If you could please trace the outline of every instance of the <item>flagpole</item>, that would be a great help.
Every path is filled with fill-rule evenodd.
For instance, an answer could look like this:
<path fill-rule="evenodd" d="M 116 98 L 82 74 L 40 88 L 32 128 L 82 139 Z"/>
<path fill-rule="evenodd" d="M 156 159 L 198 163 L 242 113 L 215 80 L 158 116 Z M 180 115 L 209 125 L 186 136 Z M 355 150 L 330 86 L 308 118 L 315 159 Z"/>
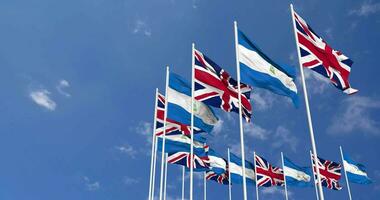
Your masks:
<path fill-rule="evenodd" d="M 287 187 L 286 177 L 284 167 L 284 161 L 283 152 L 281 152 L 282 167 L 283 169 L 284 178 L 285 194 L 286 200 L 288 200 L 288 196 Z"/>
<path fill-rule="evenodd" d="M 349 200 L 352 200 L 351 191 L 350 192 L 350 187 L 347 175 L 346 168 L 344 166 L 344 159 L 342 147 L 340 145 L 340 150 L 343 166 L 344 171 L 345 175 L 345 176 L 347 187 L 348 192 L 349 196 Z"/>
<path fill-rule="evenodd" d="M 153 141 L 155 145 L 154 152 L 154 159 L 153 172 L 152 183 L 152 187 L 151 200 L 155 199 L 154 198 L 155 188 L 155 181 L 156 173 L 157 157 L 157 137 L 154 137 L 154 141 Z"/>
<path fill-rule="evenodd" d="M 313 164 L 312 153 L 313 152 L 309 151 L 310 153 L 311 166 L 312 166 L 311 170 L 313 174 L 313 184 L 315 188 L 316 198 L 318 200 L 319 200 L 319 198 L 317 186 L 315 183 L 316 183 L 315 175 L 314 170 Z"/>
<path fill-rule="evenodd" d="M 206 176 L 206 172 L 204 172 L 204 200 L 207 200 L 207 183 Z"/>
<path fill-rule="evenodd" d="M 165 109 L 164 118 L 162 142 L 161 161 L 161 168 L 160 185 L 160 189 L 159 200 L 163 200 L 163 193 L 164 175 L 165 156 L 165 147 L 166 129 L 167 111 L 169 110 L 167 109 L 168 103 L 168 93 L 169 75 L 169 66 L 167 66 L 166 69 L 166 76 L 165 95 Z"/>
<path fill-rule="evenodd" d="M 318 162 L 318 158 L 316 146 L 314 136 L 312 121 L 309 105 L 308 95 L 305 81 L 303 68 L 301 64 L 300 57 L 301 59 L 298 43 L 298 39 L 296 31 L 296 27 L 295 23 L 293 6 L 294 5 L 290 4 L 292 18 L 294 35 L 296 40 L 297 53 L 298 55 L 299 66 L 301 74 L 302 86 L 303 84 L 304 98 L 306 107 L 308 122 L 309 129 L 312 146 L 312 150 L 314 155 L 314 160 L 317 165 Z M 319 167 L 316 167 L 317 177 L 319 189 L 319 195 L 321 199 L 322 200 L 324 200 L 323 190 L 322 187 L 320 174 Z"/>
<path fill-rule="evenodd" d="M 194 89 L 195 89 L 194 82 L 194 75 L 195 77 L 194 70 L 194 66 L 195 62 L 194 55 L 195 45 L 196 44 L 192 43 L 192 67 L 191 71 L 192 75 L 191 80 L 191 144 L 190 160 L 191 158 L 190 167 L 190 192 L 189 190 L 190 196 L 190 200 L 193 200 L 193 165 L 194 161 L 193 152 L 193 146 L 194 140 L 193 142 L 194 136 L 193 138 L 194 130 Z"/>
<path fill-rule="evenodd" d="M 231 183 L 231 178 L 230 163 L 230 150 L 228 147 L 228 172 L 229 182 L 228 180 L 229 184 L 228 182 L 229 194 L 229 200 L 232 200 L 232 196 Z"/>
<path fill-rule="evenodd" d="M 184 194 L 185 186 L 184 188 L 185 182 L 185 166 L 182 166 L 182 200 L 184 200 Z"/>
<path fill-rule="evenodd" d="M 164 186 L 164 200 L 166 200 L 166 196 L 167 198 L 166 193 L 167 189 L 166 191 L 167 187 L 167 169 L 168 163 L 167 161 L 168 153 L 165 153 L 165 171 Z"/>
<path fill-rule="evenodd" d="M 238 22 L 234 21 L 234 25 L 235 43 L 236 60 L 237 74 L 238 90 L 239 110 L 239 119 L 240 133 L 241 153 L 242 159 L 241 157 L 242 163 L 243 183 L 243 194 L 244 200 L 247 200 L 247 187 L 246 183 L 245 164 L 245 158 L 244 141 L 243 124 L 242 113 L 241 98 L 241 94 L 240 75 L 240 66 L 239 61 L 238 42 L 238 34 L 237 23 Z"/>
<path fill-rule="evenodd" d="M 158 88 L 156 88 L 155 92 L 155 96 L 154 117 L 153 124 L 152 139 L 152 143 L 151 158 L 150 175 L 149 191 L 149 195 L 148 199 L 152 200 L 152 194 L 154 190 L 153 177 L 154 176 L 155 176 L 153 168 L 154 168 L 155 162 L 154 158 L 155 156 L 155 148 L 156 144 L 155 143 L 156 138 L 155 136 L 156 124 L 157 108 L 157 104 Z"/>
<path fill-rule="evenodd" d="M 259 196 L 258 185 L 257 177 L 256 162 L 256 154 L 254 150 L 254 163 L 255 177 L 255 181 L 256 195 L 256 200 L 259 200 Z"/>

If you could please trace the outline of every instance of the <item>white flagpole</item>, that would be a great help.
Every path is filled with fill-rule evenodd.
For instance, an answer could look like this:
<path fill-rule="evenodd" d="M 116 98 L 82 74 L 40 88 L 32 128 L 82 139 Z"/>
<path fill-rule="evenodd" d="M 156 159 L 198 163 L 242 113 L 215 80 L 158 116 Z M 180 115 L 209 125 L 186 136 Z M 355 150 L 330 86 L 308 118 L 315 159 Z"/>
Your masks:
<path fill-rule="evenodd" d="M 256 194 L 256 200 L 259 200 L 259 196 L 258 185 L 257 177 L 256 162 L 256 154 L 254 150 L 254 164 L 255 176 L 255 180 Z"/>
<path fill-rule="evenodd" d="M 166 200 L 167 194 L 166 196 L 167 182 L 167 169 L 168 163 L 167 161 L 168 153 L 165 153 L 165 171 L 164 186 L 164 200 Z"/>
<path fill-rule="evenodd" d="M 168 94 L 169 76 L 169 66 L 167 66 L 166 69 L 166 76 L 165 95 L 165 109 L 164 118 L 163 131 L 162 142 L 161 161 L 161 168 L 160 185 L 160 189 L 159 200 L 163 200 L 163 193 L 164 175 L 165 157 L 165 147 L 166 129 L 166 124 L 167 114 L 168 108 L 167 110 L 168 102 Z"/>
<path fill-rule="evenodd" d="M 207 200 L 207 183 L 206 176 L 206 172 L 204 172 L 204 200 Z"/>
<path fill-rule="evenodd" d="M 310 150 L 310 155 L 311 165 L 312 167 L 311 168 L 313 175 L 313 184 L 315 188 L 316 198 L 318 200 L 319 200 L 318 190 L 317 188 L 315 176 L 313 164 L 312 152 Z"/>
<path fill-rule="evenodd" d="M 232 200 L 232 196 L 231 183 L 231 178 L 230 163 L 230 150 L 228 147 L 228 173 L 229 181 L 228 179 L 229 183 L 228 185 L 229 191 L 229 200 Z"/>
<path fill-rule="evenodd" d="M 316 146 L 314 136 L 312 121 L 309 105 L 308 95 L 306 85 L 303 68 L 300 60 L 301 58 L 298 43 L 298 39 L 296 31 L 296 27 L 295 23 L 293 6 L 294 5 L 290 4 L 291 12 L 292 17 L 294 34 L 296 42 L 297 51 L 299 64 L 300 71 L 304 94 L 304 98 L 305 102 L 309 128 L 311 141 L 312 145 L 312 149 L 314 156 L 314 160 L 317 165 L 317 160 L 318 158 Z M 319 197 L 320 195 L 321 200 L 324 200 L 323 190 L 322 187 L 320 174 L 319 167 L 316 168 L 319 192 Z"/>
<path fill-rule="evenodd" d="M 284 180 L 284 184 L 285 188 L 284 186 L 285 192 L 285 194 L 286 200 L 288 200 L 287 184 L 286 180 L 286 176 L 284 168 L 284 161 L 283 152 L 281 152 L 282 167 L 283 168 Z"/>
<path fill-rule="evenodd" d="M 247 187 L 246 183 L 245 164 L 245 159 L 244 142 L 243 123 L 242 115 L 241 96 L 240 74 L 239 54 L 238 45 L 238 34 L 237 23 L 238 22 L 234 21 L 234 25 L 235 43 L 236 60 L 237 74 L 238 90 L 239 110 L 239 119 L 240 133 L 241 153 L 242 159 L 241 157 L 242 163 L 243 183 L 243 192 L 244 200 L 247 200 Z"/>
<path fill-rule="evenodd" d="M 156 139 L 155 135 L 156 127 L 157 106 L 158 87 L 157 89 L 156 87 L 155 94 L 155 104 L 154 109 L 155 107 L 154 114 L 153 128 L 152 135 L 152 143 L 151 158 L 150 175 L 149 195 L 148 199 L 152 200 L 152 199 L 154 188 L 153 178 L 155 175 L 154 167 L 155 163 L 155 158 L 154 160 L 155 154 L 155 148 L 156 144 L 155 143 Z"/>
<path fill-rule="evenodd" d="M 154 153 L 154 159 L 153 172 L 152 183 L 152 187 L 151 200 L 155 199 L 154 198 L 155 188 L 155 181 L 156 173 L 157 157 L 157 148 L 158 150 L 157 143 L 157 137 L 154 137 L 154 142 L 155 146 Z"/>
<path fill-rule="evenodd" d="M 343 166 L 344 171 L 345 175 L 346 182 L 347 186 L 348 193 L 349 195 L 349 199 L 352 200 L 351 191 L 350 192 L 350 187 L 347 175 L 346 168 L 344 166 L 344 159 L 342 147 L 340 145 L 340 150 Z"/>
<path fill-rule="evenodd" d="M 185 183 L 185 166 L 182 166 L 182 200 L 184 200 L 184 195 L 185 185 L 184 187 Z"/>
<path fill-rule="evenodd" d="M 196 44 L 192 43 L 192 68 L 191 89 L 191 145 L 190 160 L 191 158 L 190 167 L 190 200 L 193 200 L 193 167 L 194 161 L 193 152 L 193 148 L 194 130 L 194 89 L 195 89 L 194 82 L 194 75 L 195 77 L 194 71 L 194 67 L 195 61 L 194 57 L 195 45 Z"/>

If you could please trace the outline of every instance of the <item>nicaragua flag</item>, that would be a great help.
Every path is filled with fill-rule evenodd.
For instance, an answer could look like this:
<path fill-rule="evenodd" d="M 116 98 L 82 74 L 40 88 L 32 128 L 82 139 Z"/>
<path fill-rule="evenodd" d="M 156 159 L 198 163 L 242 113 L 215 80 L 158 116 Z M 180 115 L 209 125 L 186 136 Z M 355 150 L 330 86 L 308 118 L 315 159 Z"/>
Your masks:
<path fill-rule="evenodd" d="M 244 35 L 245 34 L 238 29 L 238 47 L 239 59 L 241 74 L 241 81 L 245 83 L 250 85 L 267 89 L 277 94 L 287 96 L 291 98 L 293 102 L 296 107 L 298 106 L 298 101 L 297 88 L 294 82 L 296 75 L 294 68 L 284 65 L 279 65 L 272 60 L 266 55 L 252 42 Z"/>
<path fill-rule="evenodd" d="M 366 169 L 365 166 L 352 160 L 347 154 L 343 154 L 343 162 L 344 168 L 346 172 L 348 180 L 351 182 L 361 184 L 368 184 L 372 183 L 372 182 L 367 175 Z"/>
<path fill-rule="evenodd" d="M 167 118 L 171 119 L 175 121 L 180 122 L 184 124 L 191 124 L 191 84 L 187 81 L 178 75 L 174 73 L 170 73 L 169 78 L 168 98 L 168 111 Z M 218 119 L 215 115 L 212 109 L 203 103 L 198 101 L 194 100 L 194 126 L 199 128 L 205 131 L 210 133 L 212 130 L 214 125 L 217 123 Z"/>
<path fill-rule="evenodd" d="M 217 153 L 212 149 L 209 149 L 208 155 L 210 163 L 210 167 L 212 171 L 218 174 L 222 174 L 222 173 L 226 172 L 227 168 L 227 161 L 223 158 Z"/>
<path fill-rule="evenodd" d="M 190 152 L 191 142 L 191 138 L 185 135 L 166 135 L 165 138 L 165 152 L 168 153 L 186 151 Z M 193 146 L 194 150 L 194 152 L 200 152 L 207 153 L 208 151 L 208 147 L 206 144 L 199 141 L 194 140 Z M 158 136 L 157 138 L 158 150 L 162 152 L 162 144 L 163 140 L 162 136 Z"/>
<path fill-rule="evenodd" d="M 311 172 L 311 168 L 309 167 L 300 167 L 295 164 L 286 157 L 284 155 L 284 164 L 283 169 L 285 177 L 286 184 L 292 186 L 305 187 L 309 187 L 313 186 L 313 182 L 311 179 L 312 177 Z"/>
<path fill-rule="evenodd" d="M 229 168 L 231 176 L 231 182 L 237 184 L 242 184 L 243 182 L 242 163 L 240 158 L 232 153 L 230 153 L 230 159 Z M 253 163 L 246 161 L 245 162 L 245 167 L 246 183 L 252 185 L 256 184 L 255 183 L 255 176 L 254 167 Z"/>

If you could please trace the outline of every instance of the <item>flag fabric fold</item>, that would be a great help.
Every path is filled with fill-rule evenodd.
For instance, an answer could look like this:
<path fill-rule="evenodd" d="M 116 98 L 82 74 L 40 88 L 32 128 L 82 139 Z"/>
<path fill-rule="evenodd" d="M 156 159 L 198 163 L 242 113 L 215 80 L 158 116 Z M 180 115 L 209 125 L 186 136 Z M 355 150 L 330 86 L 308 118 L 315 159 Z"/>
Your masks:
<path fill-rule="evenodd" d="M 286 65 L 280 65 L 276 63 L 266 55 L 252 42 L 248 38 L 244 33 L 238 30 L 238 55 L 240 67 L 241 75 L 241 81 L 252 86 L 254 86 L 270 90 L 272 92 L 281 95 L 286 96 L 291 98 L 295 106 L 297 107 L 299 103 L 297 92 L 297 88 L 294 81 L 296 76 L 294 68 Z"/>
<path fill-rule="evenodd" d="M 238 83 L 230 76 L 228 72 L 223 69 L 215 63 L 209 58 L 198 50 L 194 50 L 195 62 L 194 70 L 195 72 L 195 99 L 199 101 L 203 102 L 208 105 L 219 108 L 227 112 L 234 112 L 239 113 Z M 242 111 L 243 117 L 247 120 L 245 121 L 250 121 L 251 116 L 252 112 L 252 108 L 250 102 L 250 97 L 251 87 L 245 84 L 241 83 L 241 91 Z"/>
<path fill-rule="evenodd" d="M 313 186 L 313 182 L 311 179 L 312 177 L 311 172 L 312 172 L 310 167 L 301 167 L 293 163 L 291 160 L 284 156 L 284 166 L 283 168 L 284 174 L 286 178 L 286 182 L 287 186 L 305 187 L 309 187 Z"/>
<path fill-rule="evenodd" d="M 191 124 L 191 84 L 180 76 L 174 73 L 170 73 L 169 79 L 168 98 L 168 111 L 167 118 L 171 119 L 178 122 L 189 125 Z M 203 103 L 196 100 L 194 100 L 194 108 L 193 106 L 194 114 L 194 126 L 202 130 L 210 133 L 212 130 L 214 125 L 217 123 L 218 119 L 211 108 Z"/>
<path fill-rule="evenodd" d="M 242 184 L 243 182 L 243 170 L 242 165 L 241 158 L 232 153 L 230 153 L 230 159 L 229 168 L 231 176 L 231 182 L 235 184 Z M 255 183 L 255 174 L 254 167 L 253 163 L 249 162 L 250 161 L 245 161 L 245 171 L 246 183 L 250 185 L 254 185 Z"/>
<path fill-rule="evenodd" d="M 319 157 L 316 159 L 318 160 L 318 164 L 317 165 L 319 169 L 321 180 L 322 186 L 335 190 L 341 190 L 343 186 L 340 186 L 339 181 L 341 177 L 341 164 L 331 161 L 323 159 Z M 317 174 L 315 161 L 314 159 L 314 155 L 311 155 L 313 164 L 313 168 L 315 176 L 315 179 L 318 180 Z"/>
<path fill-rule="evenodd" d="M 308 68 L 330 79 L 330 80 L 333 85 L 347 94 L 355 94 L 358 90 L 351 87 L 349 81 L 349 77 L 353 61 L 339 51 L 333 49 L 318 35 L 317 35 L 304 19 L 302 19 L 294 10 L 295 30 L 299 48 L 298 50 L 300 54 L 300 62 L 303 67 Z"/>
<path fill-rule="evenodd" d="M 272 166 L 268 161 L 261 157 L 256 154 L 255 157 L 255 167 L 257 175 L 257 185 L 260 186 L 264 187 L 279 186 L 283 186 L 284 184 L 284 174 L 282 169 L 281 168 Z"/>
<path fill-rule="evenodd" d="M 165 103 L 165 99 L 164 95 L 158 93 L 157 103 L 156 120 L 156 133 L 155 131 L 156 136 L 160 136 L 163 135 L 164 131 L 164 125 Z M 174 135 L 181 134 L 189 136 L 191 132 L 191 126 L 187 125 L 181 123 L 168 118 L 166 120 L 166 135 Z M 194 127 L 194 134 L 200 133 L 204 131 L 196 127 Z"/>
<path fill-rule="evenodd" d="M 359 163 L 352 160 L 348 154 L 343 154 L 343 165 L 347 175 L 349 182 L 360 184 L 368 184 L 372 183 L 372 181 L 368 176 L 366 171 L 366 167 L 362 164 Z"/>

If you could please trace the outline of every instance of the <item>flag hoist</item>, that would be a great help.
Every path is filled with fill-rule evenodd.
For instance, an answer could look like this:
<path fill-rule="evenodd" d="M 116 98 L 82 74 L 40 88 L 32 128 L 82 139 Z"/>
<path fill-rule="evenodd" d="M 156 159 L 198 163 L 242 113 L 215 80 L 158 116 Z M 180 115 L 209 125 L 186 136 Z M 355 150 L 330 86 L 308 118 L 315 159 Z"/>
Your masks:
<path fill-rule="evenodd" d="M 164 117 L 163 132 L 162 139 L 161 164 L 160 183 L 160 189 L 159 196 L 159 200 L 163 200 L 164 179 L 164 175 L 165 157 L 165 147 L 166 129 L 167 112 L 168 104 L 168 93 L 169 75 L 169 66 L 167 66 L 166 69 L 166 74 L 165 93 L 165 108 Z"/>
<path fill-rule="evenodd" d="M 301 57 L 298 44 L 298 38 L 296 34 L 296 25 L 295 23 L 293 6 L 294 5 L 290 4 L 291 13 L 292 17 L 294 34 L 295 35 L 297 52 L 301 77 L 303 89 L 307 116 L 309 129 L 310 136 L 312 147 L 312 151 L 314 155 L 314 159 L 315 163 L 318 163 L 318 159 L 316 146 L 314 136 L 312 121 L 309 105 L 308 95 L 305 80 L 303 68 L 300 59 L 302 58 Z M 316 170 L 317 177 L 319 196 L 319 200 L 324 200 L 324 198 L 320 174 L 318 166 Z"/>

